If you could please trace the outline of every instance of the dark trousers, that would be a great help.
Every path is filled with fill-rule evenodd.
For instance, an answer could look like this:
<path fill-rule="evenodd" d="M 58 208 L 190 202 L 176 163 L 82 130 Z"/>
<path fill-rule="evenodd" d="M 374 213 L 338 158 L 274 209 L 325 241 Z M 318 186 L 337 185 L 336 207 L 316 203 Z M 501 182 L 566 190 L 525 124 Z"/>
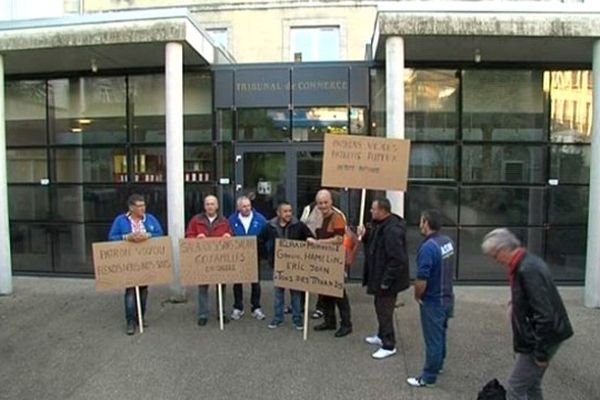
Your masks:
<path fill-rule="evenodd" d="M 397 295 L 395 292 L 390 294 L 376 294 L 374 298 L 374 304 L 379 327 L 378 330 L 378 336 L 382 341 L 383 344 L 382 349 L 391 350 L 395 348 L 396 344 L 394 326 L 394 312 Z"/>
<path fill-rule="evenodd" d="M 256 282 L 251 284 L 251 310 L 253 311 L 259 308 L 261 308 L 260 304 L 261 290 L 260 282 Z M 243 284 L 234 284 L 233 289 L 234 299 L 233 309 L 243 310 Z"/>
<path fill-rule="evenodd" d="M 316 307 L 315 305 L 315 310 L 318 310 L 323 311 L 325 307 L 323 304 L 323 295 L 318 295 L 317 300 Z"/>
<path fill-rule="evenodd" d="M 324 315 L 324 320 L 327 325 L 333 326 L 337 326 L 335 308 L 336 304 L 340 314 L 341 326 L 346 327 L 352 327 L 351 318 L 351 310 L 348 297 L 345 289 L 344 289 L 342 298 L 321 295 L 322 304 Z"/>
<path fill-rule="evenodd" d="M 137 322 L 137 305 L 135 297 L 135 287 L 126 288 L 124 299 L 126 322 Z M 145 315 L 146 303 L 148 292 L 148 286 L 140 286 L 139 288 L 141 308 L 142 312 L 142 317 Z"/>

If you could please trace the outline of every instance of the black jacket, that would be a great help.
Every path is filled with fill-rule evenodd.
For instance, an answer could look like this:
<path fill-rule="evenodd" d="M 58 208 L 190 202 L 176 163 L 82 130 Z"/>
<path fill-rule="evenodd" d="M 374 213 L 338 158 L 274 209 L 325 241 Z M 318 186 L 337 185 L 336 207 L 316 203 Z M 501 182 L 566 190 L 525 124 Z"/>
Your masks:
<path fill-rule="evenodd" d="M 367 294 L 383 294 L 390 293 L 394 294 L 409 288 L 410 284 L 409 277 L 409 264 L 406 246 L 406 225 L 404 220 L 399 216 L 392 214 L 383 221 L 373 221 L 369 227 L 363 239 L 365 252 L 365 263 L 363 275 L 363 286 L 367 287 Z M 389 289 L 382 289 L 382 285 Z"/>
<path fill-rule="evenodd" d="M 551 358 L 553 349 L 561 342 L 573 335 L 573 331 L 564 305 L 545 262 L 535 255 L 526 252 L 516 268 L 513 286 L 511 290 L 512 300 L 512 316 L 513 342 L 515 352 L 531 354 L 539 361 L 545 362 Z"/>
<path fill-rule="evenodd" d="M 310 237 L 314 237 L 309 228 L 302 222 L 294 218 L 284 227 L 280 226 L 277 216 L 268 222 L 258 237 L 259 248 L 261 253 L 261 258 L 267 258 L 271 266 L 273 267 L 275 247 L 275 239 L 280 238 L 294 240 L 301 240 L 303 241 Z"/>

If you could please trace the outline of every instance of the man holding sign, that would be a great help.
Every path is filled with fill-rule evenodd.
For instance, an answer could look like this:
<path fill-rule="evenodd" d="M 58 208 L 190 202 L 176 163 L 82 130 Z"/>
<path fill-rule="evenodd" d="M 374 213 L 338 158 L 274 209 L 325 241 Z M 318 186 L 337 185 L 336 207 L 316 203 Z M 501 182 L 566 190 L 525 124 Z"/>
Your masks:
<path fill-rule="evenodd" d="M 188 224 L 185 236 L 187 238 L 196 238 L 201 239 L 211 237 L 231 237 L 232 233 L 229 221 L 218 213 L 219 208 L 218 199 L 212 195 L 207 195 L 204 200 L 204 212 L 193 217 Z M 208 285 L 198 285 L 198 310 L 197 314 L 199 326 L 205 326 L 208 321 Z M 226 324 L 229 321 L 227 317 L 223 315 L 223 320 Z"/>
<path fill-rule="evenodd" d="M 316 231 L 316 239 L 312 238 L 308 239 L 309 243 L 342 244 L 346 229 L 345 217 L 334 209 L 331 192 L 324 189 L 318 192 L 316 196 L 316 204 L 323 217 L 322 225 Z M 335 309 L 336 304 L 339 310 L 341 323 L 339 329 L 335 332 L 335 337 L 342 337 L 352 333 L 351 312 L 350 306 L 346 291 L 344 288 L 342 299 L 324 295 L 322 297 L 322 303 L 324 315 L 324 322 L 314 327 L 315 331 L 334 330 L 337 328 Z"/>
<path fill-rule="evenodd" d="M 146 208 L 144 197 L 138 194 L 132 194 L 128 199 L 128 205 L 129 211 L 116 217 L 110 230 L 108 240 L 113 241 L 125 240 L 130 242 L 139 243 L 145 241 L 152 237 L 163 235 L 163 231 L 159 222 L 153 215 L 145 212 Z M 138 319 L 136 310 L 135 287 L 128 287 L 125 291 L 125 298 L 126 334 L 133 335 L 135 331 L 135 324 Z M 139 291 L 140 295 L 141 309 L 142 318 L 145 313 L 148 290 L 148 286 L 142 286 Z"/>

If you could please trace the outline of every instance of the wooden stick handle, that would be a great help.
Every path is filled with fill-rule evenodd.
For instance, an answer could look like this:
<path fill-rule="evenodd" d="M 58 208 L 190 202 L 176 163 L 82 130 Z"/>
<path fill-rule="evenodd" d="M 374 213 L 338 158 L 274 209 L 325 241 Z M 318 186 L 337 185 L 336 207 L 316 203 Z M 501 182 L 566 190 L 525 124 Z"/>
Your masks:
<path fill-rule="evenodd" d="M 218 294 L 219 312 L 220 330 L 223 331 L 224 329 L 223 310 L 223 301 L 222 284 L 218 284 Z"/>
<path fill-rule="evenodd" d="M 143 333 L 143 321 L 141 305 L 140 293 L 139 286 L 135 286 L 135 293 L 137 310 L 138 318 L 138 324 L 140 332 L 141 333 Z"/>
<path fill-rule="evenodd" d="M 366 189 L 362 189 L 361 194 L 360 210 L 359 215 L 359 219 L 358 226 L 363 228 L 364 224 L 365 209 L 366 201 Z M 361 237 L 359 234 L 359 239 L 360 241 Z"/>
<path fill-rule="evenodd" d="M 306 341 L 307 340 L 308 332 L 308 323 L 309 303 L 309 292 L 307 291 L 305 292 L 304 313 L 304 319 L 303 340 Z"/>

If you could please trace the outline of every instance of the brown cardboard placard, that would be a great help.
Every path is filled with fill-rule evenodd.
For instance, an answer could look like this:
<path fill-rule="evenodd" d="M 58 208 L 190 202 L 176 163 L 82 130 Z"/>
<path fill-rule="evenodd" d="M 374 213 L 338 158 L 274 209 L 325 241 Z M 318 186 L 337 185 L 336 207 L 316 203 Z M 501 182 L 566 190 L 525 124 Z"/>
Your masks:
<path fill-rule="evenodd" d="M 322 187 L 336 187 L 381 190 L 397 190 L 406 191 L 408 175 L 410 150 L 410 140 L 327 134 L 325 138 L 323 161 Z"/>
<path fill-rule="evenodd" d="M 258 282 L 258 267 L 257 244 L 255 235 L 246 237 L 185 239 L 179 240 L 181 275 L 181 281 L 183 285 L 242 283 Z"/>
<path fill-rule="evenodd" d="M 309 244 L 304 241 L 281 239 L 276 239 L 273 281 L 275 286 L 336 297 L 343 297 L 345 265 L 345 253 L 342 245 L 320 244 Z"/>
<path fill-rule="evenodd" d="M 170 239 L 166 236 L 149 239 L 143 242 L 137 243 L 122 241 L 98 242 L 92 244 L 95 276 L 97 290 L 117 289 L 138 286 L 170 284 L 172 280 L 172 255 Z"/>

